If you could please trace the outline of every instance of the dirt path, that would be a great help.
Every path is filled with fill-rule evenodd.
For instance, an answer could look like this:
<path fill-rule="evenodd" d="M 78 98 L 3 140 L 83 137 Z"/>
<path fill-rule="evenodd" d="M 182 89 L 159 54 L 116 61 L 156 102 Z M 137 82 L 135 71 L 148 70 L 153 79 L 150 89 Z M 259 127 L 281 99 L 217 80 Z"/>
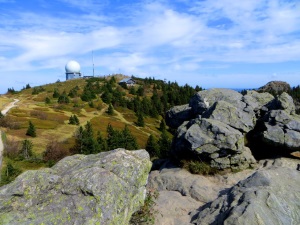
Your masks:
<path fill-rule="evenodd" d="M 5 108 L 0 112 L 4 115 L 6 115 L 9 110 L 14 107 L 15 107 L 17 102 L 19 102 L 19 100 L 18 99 L 14 99 L 14 101 L 5 106 Z M 2 157 L 4 146 L 2 140 L 2 132 L 0 129 L 0 172 L 2 168 L 2 161 L 3 155 Z"/>

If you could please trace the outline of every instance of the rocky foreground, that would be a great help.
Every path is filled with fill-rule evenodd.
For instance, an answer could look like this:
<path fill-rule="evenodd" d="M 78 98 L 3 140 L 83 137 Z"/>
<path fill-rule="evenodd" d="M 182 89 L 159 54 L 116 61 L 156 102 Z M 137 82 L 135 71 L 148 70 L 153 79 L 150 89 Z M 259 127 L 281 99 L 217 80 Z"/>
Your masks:
<path fill-rule="evenodd" d="M 17 177 L 15 181 L 0 188 L 0 224 L 29 224 L 62 224 L 67 225 L 80 224 L 128 224 L 132 214 L 139 209 L 144 202 L 145 194 L 145 187 L 151 166 L 149 155 L 145 150 L 131 151 L 127 151 L 123 149 L 118 149 L 108 152 L 100 153 L 96 155 L 76 155 L 65 158 L 59 162 L 52 168 L 34 171 L 27 171 Z"/>
<path fill-rule="evenodd" d="M 205 176 L 199 175 L 194 175 L 185 170 L 177 168 L 168 163 L 159 170 L 151 171 L 147 188 L 157 190 L 159 193 L 155 208 L 156 212 L 156 225 L 205 225 L 209 224 L 214 225 L 230 224 L 235 225 L 259 225 L 264 224 L 281 225 L 283 224 L 296 225 L 300 224 L 300 171 L 296 170 L 299 160 L 287 158 L 276 158 L 278 159 L 261 160 L 257 165 L 256 169 L 248 169 L 235 173 L 228 173 L 225 175 Z"/>

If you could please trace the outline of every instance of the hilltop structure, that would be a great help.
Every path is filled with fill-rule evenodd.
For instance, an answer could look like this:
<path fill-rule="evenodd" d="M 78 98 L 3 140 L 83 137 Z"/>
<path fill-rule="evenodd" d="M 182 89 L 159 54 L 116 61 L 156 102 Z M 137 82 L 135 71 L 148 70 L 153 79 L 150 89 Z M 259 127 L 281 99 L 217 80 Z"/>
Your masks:
<path fill-rule="evenodd" d="M 134 82 L 136 81 L 131 78 L 125 78 L 123 79 L 119 82 L 120 85 L 124 84 L 122 85 L 130 86 L 134 86 L 136 82 Z"/>
<path fill-rule="evenodd" d="M 74 79 L 79 78 L 81 78 L 80 65 L 79 63 L 73 60 L 72 60 L 68 62 L 65 67 L 66 75 L 66 80 Z"/>

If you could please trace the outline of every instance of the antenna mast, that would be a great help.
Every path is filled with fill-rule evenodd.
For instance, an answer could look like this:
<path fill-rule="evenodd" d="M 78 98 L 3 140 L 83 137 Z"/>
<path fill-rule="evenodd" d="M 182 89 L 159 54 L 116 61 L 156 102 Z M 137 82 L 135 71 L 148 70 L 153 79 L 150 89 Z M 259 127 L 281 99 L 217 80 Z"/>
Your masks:
<path fill-rule="evenodd" d="M 93 78 L 94 76 L 94 55 L 92 50 L 92 55 L 93 67 Z"/>

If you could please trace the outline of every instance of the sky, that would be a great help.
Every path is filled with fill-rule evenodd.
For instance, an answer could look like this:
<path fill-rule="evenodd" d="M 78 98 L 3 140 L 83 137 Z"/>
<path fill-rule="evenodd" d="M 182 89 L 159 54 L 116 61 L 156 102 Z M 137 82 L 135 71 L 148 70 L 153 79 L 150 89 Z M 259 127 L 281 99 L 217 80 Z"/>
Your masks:
<path fill-rule="evenodd" d="M 119 73 L 141 77 L 152 77 L 194 86 L 198 85 L 204 88 L 220 87 L 225 88 L 257 88 L 273 80 L 287 81 L 292 86 L 300 85 L 300 0 L 294 0 L 149 0 L 0 0 L 0 93 L 5 93 L 8 88 L 20 89 L 28 84 L 35 86 L 65 80 L 65 65 L 70 60 L 75 60 L 80 63 L 82 75 L 92 75 L 93 55 L 96 75 L 106 75 Z"/>

